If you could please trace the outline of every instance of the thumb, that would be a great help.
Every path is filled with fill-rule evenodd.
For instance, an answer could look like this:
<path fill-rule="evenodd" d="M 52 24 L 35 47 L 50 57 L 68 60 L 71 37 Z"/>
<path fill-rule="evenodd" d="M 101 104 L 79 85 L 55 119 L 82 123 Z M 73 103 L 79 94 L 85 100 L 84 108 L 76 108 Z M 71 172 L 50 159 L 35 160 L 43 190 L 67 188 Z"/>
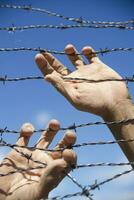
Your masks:
<path fill-rule="evenodd" d="M 65 82 L 59 74 L 55 71 L 54 72 L 45 76 L 45 79 L 53 85 L 58 91 L 64 95 L 65 95 L 65 86 L 66 86 Z"/>
<path fill-rule="evenodd" d="M 43 193 L 48 193 L 58 185 L 65 176 L 66 174 L 63 172 L 68 171 L 68 167 L 67 162 L 63 159 L 58 159 L 54 161 L 53 160 L 53 164 L 51 164 L 48 166 L 47 167 L 44 171 L 44 172 L 41 177 L 39 187 L 38 189 L 39 193 L 43 195 Z"/>

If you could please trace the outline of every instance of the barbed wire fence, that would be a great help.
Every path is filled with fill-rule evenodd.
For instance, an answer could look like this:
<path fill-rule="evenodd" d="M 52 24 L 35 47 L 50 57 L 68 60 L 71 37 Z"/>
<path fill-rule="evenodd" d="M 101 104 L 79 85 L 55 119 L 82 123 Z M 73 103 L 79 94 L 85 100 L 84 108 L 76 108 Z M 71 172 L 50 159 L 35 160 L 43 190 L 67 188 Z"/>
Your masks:
<path fill-rule="evenodd" d="M 75 22 L 75 24 L 63 25 L 64 24 L 58 25 L 44 25 L 17 26 L 13 25 L 9 27 L 0 27 L 0 31 L 5 31 L 12 32 L 30 29 L 49 28 L 63 29 L 76 28 L 117 28 L 123 30 L 127 29 L 130 30 L 134 30 L 134 18 L 127 21 L 121 21 L 115 22 L 111 21 L 95 21 L 87 20 L 81 17 L 77 18 L 65 16 L 58 13 L 52 12 L 45 9 L 35 8 L 30 5 L 19 6 L 17 5 L 8 5 L 10 4 L 5 5 L 1 4 L 0 8 L 7 9 L 14 9 L 25 10 L 29 12 L 34 12 L 43 13 L 53 17 L 61 18 L 70 22 Z M 6 127 L 0 127 L 0 147 L 8 147 L 14 150 L 29 161 L 30 160 L 35 163 L 40 165 L 36 167 L 26 168 L 17 168 L 17 169 L 4 174 L 0 172 L 0 177 L 8 176 L 15 173 L 20 173 L 25 172 L 36 169 L 40 169 L 44 168 L 48 165 L 38 160 L 33 160 L 32 155 L 28 155 L 19 149 L 28 149 L 33 150 L 37 149 L 44 152 L 46 151 L 49 152 L 56 151 L 58 150 L 49 149 L 45 150 L 41 148 L 33 147 L 34 146 L 28 147 L 22 146 L 15 144 L 11 144 L 7 142 L 3 139 L 3 134 L 18 134 L 21 132 L 17 130 L 11 130 Z M 60 200 L 73 197 L 81 196 L 85 196 L 88 200 L 93 200 L 93 196 L 92 191 L 96 189 L 100 189 L 100 185 L 101 186 L 118 178 L 134 171 L 134 169 L 130 169 L 117 174 L 100 182 L 96 181 L 92 184 L 85 186 L 81 185 L 71 174 L 66 174 L 69 179 L 76 185 L 77 185 L 80 190 L 80 192 L 73 193 L 67 194 L 63 196 L 57 196 L 48 199 L 55 200 Z M 91 122 L 83 124 L 74 124 L 67 127 L 61 127 L 60 130 L 68 130 L 68 129 L 76 131 L 80 128 L 88 126 L 112 125 L 117 126 L 123 124 L 128 124 L 134 122 L 134 118 L 124 119 L 125 120 L 106 122 L 101 121 L 95 122 Z M 108 162 L 102 162 L 98 163 L 77 164 L 74 168 L 72 165 L 72 170 L 76 170 L 80 168 L 93 167 L 103 167 L 107 166 L 111 167 L 120 166 L 129 166 L 134 165 L 134 162 L 122 162 L 118 163 Z M 120 139 L 122 140 L 100 141 L 96 142 L 92 141 L 72 145 L 72 148 L 81 148 L 85 146 L 109 145 L 125 143 L 134 142 L 134 138 L 127 140 Z M 92 83 L 98 83 L 108 81 L 122 81 L 128 83 L 128 82 L 133 83 L 134 81 L 134 74 L 130 77 L 126 77 L 119 79 L 101 79 L 97 80 L 81 78 L 61 77 L 65 80 L 74 81 L 82 81 Z M 0 48 L 0 52 L 23 51 L 28 51 L 47 52 L 61 55 L 65 55 L 66 53 L 62 51 L 50 50 L 38 47 L 39 48 L 27 47 L 21 47 L 17 48 Z M 31 76 L 10 78 L 6 75 L 4 76 L 0 76 L 0 82 L 4 84 L 7 82 L 13 82 L 33 80 L 42 80 L 45 78 L 41 76 Z M 103 55 L 107 53 L 122 51 L 124 52 L 129 51 L 129 52 L 134 51 L 134 47 L 130 47 L 126 48 L 120 47 L 122 48 L 115 48 L 111 49 L 105 48 L 106 49 L 101 49 L 95 52 L 94 53 Z M 35 133 L 42 132 L 48 129 L 40 129 L 33 132 Z M 59 148 L 58 151 L 62 151 L 66 148 Z M 84 55 L 81 52 L 77 55 Z M 0 167 L 4 165 L 0 164 Z"/>

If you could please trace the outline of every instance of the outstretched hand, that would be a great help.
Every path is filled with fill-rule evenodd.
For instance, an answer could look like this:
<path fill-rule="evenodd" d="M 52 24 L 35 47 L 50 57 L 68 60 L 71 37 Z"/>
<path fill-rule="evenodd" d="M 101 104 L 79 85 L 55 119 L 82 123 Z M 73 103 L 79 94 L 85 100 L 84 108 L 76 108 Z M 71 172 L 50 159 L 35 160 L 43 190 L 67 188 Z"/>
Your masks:
<path fill-rule="evenodd" d="M 52 55 L 50 53 L 44 52 L 36 55 L 35 60 L 46 80 L 50 82 L 60 93 L 68 99 L 70 103 L 78 109 L 82 111 L 90 112 L 99 115 L 103 117 L 117 104 L 121 101 L 124 101 L 129 98 L 128 91 L 125 82 L 113 81 L 101 82 L 93 83 L 76 80 L 67 80 L 62 77 L 79 78 L 83 78 L 95 80 L 110 79 L 121 79 L 121 76 L 109 67 L 102 62 L 97 56 L 92 48 L 87 46 L 82 49 L 82 51 L 89 63 L 90 64 L 86 64 L 82 57 L 76 53 L 78 52 L 73 45 L 70 44 L 66 46 L 65 51 L 72 64 L 75 66 L 76 70 L 72 72 L 68 69 L 58 60 Z"/>
<path fill-rule="evenodd" d="M 74 151 L 70 147 L 75 143 L 76 139 L 76 135 L 72 131 L 68 130 L 64 136 L 59 142 L 54 149 L 55 151 L 50 152 L 50 151 L 45 152 L 52 141 L 60 127 L 59 121 L 55 120 L 51 120 L 46 131 L 44 131 L 41 137 L 35 146 L 37 148 L 31 149 L 26 147 L 31 136 L 34 130 L 33 126 L 31 124 L 27 123 L 22 126 L 20 136 L 17 142 L 17 146 L 7 155 L 3 161 L 0 166 L 0 173 L 8 175 L 0 177 L 0 200 L 39 200 L 42 198 L 47 198 L 50 191 L 58 185 L 71 169 L 71 167 L 76 165 L 76 155 Z M 57 151 L 61 148 L 62 150 Z M 39 149 L 45 149 L 43 150 Z"/>

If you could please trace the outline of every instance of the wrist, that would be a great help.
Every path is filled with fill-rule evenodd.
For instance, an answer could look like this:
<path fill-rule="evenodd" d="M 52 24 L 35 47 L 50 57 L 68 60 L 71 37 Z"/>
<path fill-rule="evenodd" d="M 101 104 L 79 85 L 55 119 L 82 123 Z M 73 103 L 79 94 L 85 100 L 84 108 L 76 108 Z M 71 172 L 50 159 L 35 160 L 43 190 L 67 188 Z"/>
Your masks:
<path fill-rule="evenodd" d="M 108 122 L 124 120 L 130 119 L 134 119 L 134 106 L 131 100 L 132 99 L 125 99 L 127 100 L 122 100 L 112 107 L 112 108 L 107 115 L 106 117 L 105 115 L 104 121 Z M 120 139 L 127 140 L 133 140 L 134 138 L 133 134 L 134 132 L 134 121 L 132 121 L 128 123 L 114 124 L 108 125 L 108 126 L 113 134 L 116 140 L 122 140 Z M 132 161 L 133 163 L 134 159 L 134 142 L 126 143 L 119 143 L 120 146 L 122 150 L 130 162 Z M 134 168 L 134 165 L 131 166 Z"/>
<path fill-rule="evenodd" d="M 116 121 L 121 120 L 130 119 L 134 118 L 134 105 L 131 99 L 122 99 L 124 100 L 120 100 L 119 102 L 112 106 L 112 108 L 107 111 L 102 117 L 104 120 L 105 121 Z"/>

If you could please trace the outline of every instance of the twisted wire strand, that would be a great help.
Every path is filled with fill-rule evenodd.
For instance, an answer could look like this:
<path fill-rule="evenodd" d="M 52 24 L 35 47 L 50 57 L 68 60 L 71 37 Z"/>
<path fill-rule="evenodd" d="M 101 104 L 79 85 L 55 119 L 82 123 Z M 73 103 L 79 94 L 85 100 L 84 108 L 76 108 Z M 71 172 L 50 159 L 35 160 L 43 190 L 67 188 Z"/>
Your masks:
<path fill-rule="evenodd" d="M 120 81 L 118 82 L 122 81 L 120 82 L 124 81 L 129 82 L 134 82 L 134 75 L 131 77 L 127 77 L 119 79 L 115 78 L 101 79 L 96 80 L 92 79 L 80 78 L 75 77 L 77 78 L 67 77 L 62 77 L 64 80 L 69 81 L 67 80 L 72 81 L 79 81 L 93 83 L 105 82 L 110 81 Z M 29 76 L 25 77 L 9 78 L 6 74 L 5 76 L 1 77 L 3 76 L 0 76 L 0 82 L 4 82 L 2 83 L 9 82 L 15 82 L 19 81 L 32 80 L 44 80 L 44 77 L 42 76 Z"/>
<path fill-rule="evenodd" d="M 131 119 L 116 120 L 118 121 L 104 122 L 99 121 L 97 122 L 91 122 L 83 124 L 75 125 L 75 122 L 74 124 L 67 127 L 60 128 L 59 130 L 64 130 L 62 131 L 67 130 L 75 130 L 75 132 L 77 128 L 81 128 L 86 126 L 101 125 L 118 125 L 132 123 L 134 122 L 134 118 L 129 118 Z M 7 129 L 7 126 L 6 128 L 2 129 L 4 128 L 0 128 L 0 132 L 5 133 L 14 133 L 16 134 L 21 133 L 19 131 L 15 130 L 11 130 Z M 37 129 L 39 130 L 35 130 L 34 133 L 41 132 L 48 130 L 49 129 Z"/>
<path fill-rule="evenodd" d="M 77 78 L 67 77 L 61 77 L 65 80 L 74 81 L 82 81 L 92 83 L 106 82 L 109 81 L 109 82 L 112 81 L 119 81 L 120 82 L 121 81 L 134 82 L 134 76 L 130 77 L 128 77 L 119 79 L 115 78 L 101 79 L 96 80 L 83 78 L 79 78 L 75 77 Z"/>
<path fill-rule="evenodd" d="M 108 163 L 102 162 L 100 163 L 94 163 L 84 164 L 78 165 L 77 164 L 76 169 L 88 167 L 105 167 L 110 166 L 111 167 L 120 166 L 124 166 L 133 165 L 134 163 L 134 162 L 128 162 L 114 163 L 110 163 L 106 162 Z"/>
<path fill-rule="evenodd" d="M 89 200 L 93 200 L 92 197 L 94 195 L 90 194 L 89 190 L 87 190 L 87 188 L 82 186 L 71 174 L 66 175 L 69 177 L 67 178 L 70 178 L 72 182 L 76 185 L 81 189 L 82 189 L 82 193 L 81 194 L 85 195 Z"/>
<path fill-rule="evenodd" d="M 37 160 L 35 160 L 32 158 L 32 154 L 30 155 L 21 151 L 20 151 L 16 148 L 14 148 L 20 145 L 10 145 L 7 143 L 1 138 L 1 142 L 3 143 L 3 146 L 7 146 L 11 148 L 21 155 L 21 156 L 26 158 L 26 159 L 30 160 L 35 163 L 37 163 L 43 165 L 43 168 L 47 166 L 47 164 Z M 0 146 L 2 146 L 1 144 Z"/>
<path fill-rule="evenodd" d="M 52 16 L 64 19 L 65 20 L 71 21 L 82 24 L 104 24 L 115 25 L 119 25 L 134 24 L 134 20 L 133 19 L 126 21 L 110 22 L 112 21 L 96 21 L 86 20 L 81 17 L 79 18 L 70 17 L 62 15 L 58 13 L 49 11 L 45 9 L 32 7 L 31 5 L 22 5 L 24 6 L 16 5 L 5 4 L 3 5 L 4 4 L 0 5 L 0 8 L 6 8 L 17 9 L 31 11 L 38 12 L 42 13 L 47 14 L 50 16 Z"/>
<path fill-rule="evenodd" d="M 69 172 L 67 175 L 69 178 L 70 179 L 80 188 L 83 190 L 83 186 L 73 177 Z"/>
<path fill-rule="evenodd" d="M 37 160 L 35 160 L 32 158 L 32 154 L 28 155 L 29 154 L 24 153 L 16 148 L 14 147 L 19 147 L 31 149 L 30 147 L 28 148 L 29 147 L 25 147 L 17 145 L 11 145 L 7 143 L 1 138 L 1 142 L 0 146 L 7 146 L 13 149 L 23 157 L 25 157 L 27 159 L 39 164 L 43 165 L 44 168 L 45 166 L 46 168 L 47 164 Z M 101 163 L 94 163 L 84 164 L 78 165 L 73 169 L 77 169 L 87 167 L 95 167 L 110 166 L 120 166 L 133 165 L 134 163 L 134 162 L 126 162 L 116 163 L 112 163 L 106 162 L 108 163 L 103 162 Z M 71 175 L 68 175 L 70 179 L 71 179 Z M 33 149 L 38 149 L 40 148 L 33 147 L 35 148 Z M 40 149 L 40 150 L 44 150 L 42 149 Z M 75 183 L 75 180 L 74 181 Z M 79 186 L 80 188 L 80 185 Z"/>
<path fill-rule="evenodd" d="M 96 184 L 89 185 L 86 190 L 89 192 L 96 189 L 100 189 L 100 186 L 112 181 L 120 177 L 130 173 L 134 171 L 134 169 L 130 169 L 132 170 L 127 170 L 113 176 L 112 177 L 105 180 L 99 183 L 98 184 L 96 180 L 95 183 Z M 75 193 L 69 194 L 68 194 L 61 197 L 54 197 L 49 200 L 62 200 L 68 198 L 79 196 L 80 196 L 84 195 L 80 192 Z"/>
<path fill-rule="evenodd" d="M 17 51 L 15 52 L 20 51 L 29 51 L 42 52 L 46 52 L 54 54 L 64 55 L 68 55 L 63 51 L 50 50 L 38 47 L 39 48 L 29 47 L 20 47 L 18 48 L 0 48 L 0 52 L 8 52 Z M 93 54 L 99 54 L 103 55 L 103 54 L 115 52 L 122 51 L 134 51 L 134 47 L 124 48 L 120 47 L 122 48 L 115 48 L 109 49 L 107 48 L 103 49 L 99 48 L 101 49 L 92 53 Z M 83 53 L 78 53 L 75 55 L 83 55 Z"/>
<path fill-rule="evenodd" d="M 130 173 L 134 171 L 134 169 L 129 169 L 131 170 L 127 170 L 118 174 L 114 175 L 114 176 L 103 181 L 99 183 L 96 183 L 90 186 L 88 187 L 90 187 L 89 191 L 93 190 L 100 187 L 100 186 L 112 181 L 113 180 L 114 180 L 122 176 Z"/>
<path fill-rule="evenodd" d="M 116 163 L 112 163 L 106 162 L 108 163 L 103 162 L 101 163 L 94 163 L 84 164 L 78 165 L 73 169 L 76 169 L 88 167 L 100 167 L 109 166 L 113 167 L 116 166 L 120 166 L 133 165 L 134 163 L 134 162 L 126 162 Z M 1 141 L 4 145 L 2 146 L 8 146 L 13 149 L 23 157 L 25 157 L 27 159 L 39 164 L 43 165 L 44 168 L 45 166 L 46 168 L 47 164 L 37 160 L 35 160 L 32 158 L 32 154 L 30 155 L 27 154 L 20 151 L 16 148 L 14 148 L 18 146 L 16 145 L 10 145 L 1 139 Z M 68 175 L 70 179 L 71 179 L 71 175 Z M 75 179 L 74 182 L 76 182 Z M 36 147 L 35 149 L 37 149 Z M 80 188 L 80 185 L 79 186 Z"/>
<path fill-rule="evenodd" d="M 3 77 L 0 76 L 0 81 L 4 83 L 7 82 L 15 82 L 19 81 L 32 80 L 43 80 L 44 78 L 45 77 L 37 76 L 32 76 L 22 77 L 12 78 L 8 78 L 8 76 L 6 75 Z"/>
<path fill-rule="evenodd" d="M 53 197 L 47 200 L 62 200 L 68 198 L 80 196 L 83 196 L 82 192 L 78 192 L 76 193 L 68 194 L 63 196 L 59 196 Z"/>
<path fill-rule="evenodd" d="M 76 144 L 71 147 L 76 148 L 87 146 L 101 145 L 105 145 L 116 144 L 123 143 L 134 142 L 134 139 L 129 139 L 131 140 L 122 140 L 110 141 L 106 141 L 92 142 L 87 142 L 80 144 Z"/>
<path fill-rule="evenodd" d="M 116 144 L 123 143 L 134 142 L 134 139 L 125 140 L 121 139 L 123 140 L 106 141 L 92 142 L 85 142 L 80 144 L 76 144 L 71 146 L 73 148 L 78 148 L 86 146 L 90 146 L 101 145 L 105 145 Z M 31 147 L 25 146 L 23 146 L 15 144 L 11 144 L 6 142 L 2 140 L 0 143 L 0 147 L 4 147 L 4 146 L 12 148 L 18 147 L 19 148 L 32 150 L 36 150 L 34 149 L 46 152 L 53 152 L 62 151 L 66 149 L 67 148 L 59 148 L 55 150 L 56 149 L 47 149 L 39 148 L 35 146 L 29 146 Z"/>
<path fill-rule="evenodd" d="M 62 30 L 76 28 L 91 28 L 95 29 L 102 28 L 115 28 L 123 30 L 134 30 L 134 26 L 120 25 L 96 25 L 84 24 L 80 24 L 64 25 L 54 25 L 50 24 L 48 25 L 44 24 L 42 25 L 38 24 L 40 25 L 28 25 L 20 26 L 16 26 L 12 25 L 14 26 L 4 27 L 0 27 L 0 31 L 6 31 L 10 32 L 21 31 L 33 29 L 58 29 Z"/>

